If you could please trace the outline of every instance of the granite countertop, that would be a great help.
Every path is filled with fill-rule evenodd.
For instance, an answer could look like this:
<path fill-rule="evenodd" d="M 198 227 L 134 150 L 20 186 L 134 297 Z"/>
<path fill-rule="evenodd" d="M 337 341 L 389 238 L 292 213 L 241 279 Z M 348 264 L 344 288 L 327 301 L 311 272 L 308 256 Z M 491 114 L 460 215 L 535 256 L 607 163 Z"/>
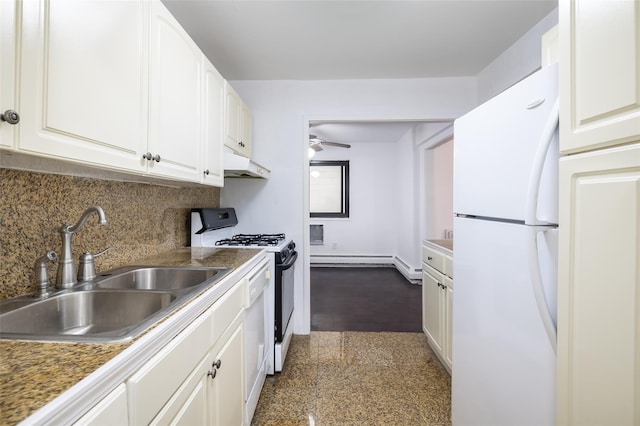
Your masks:
<path fill-rule="evenodd" d="M 25 419 L 60 395 L 136 342 L 147 331 L 132 341 L 118 344 L 62 343 L 47 342 L 0 340 L 0 424 L 15 424 Z M 226 267 L 238 269 L 263 250 L 240 248 L 184 248 L 151 257 L 135 263 L 142 265 Z"/>
<path fill-rule="evenodd" d="M 431 240 L 424 240 L 427 242 L 432 243 L 432 244 L 443 248 L 451 252 L 453 252 L 453 240 L 451 239 L 446 240 L 444 239 L 435 239 Z"/>

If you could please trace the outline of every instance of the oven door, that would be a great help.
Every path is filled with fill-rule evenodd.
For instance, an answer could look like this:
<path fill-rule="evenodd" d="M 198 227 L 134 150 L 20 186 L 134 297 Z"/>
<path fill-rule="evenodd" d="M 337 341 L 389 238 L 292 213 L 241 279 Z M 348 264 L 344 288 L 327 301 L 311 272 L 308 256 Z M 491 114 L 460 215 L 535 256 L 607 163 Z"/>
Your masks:
<path fill-rule="evenodd" d="M 289 257 L 280 264 L 276 263 L 275 268 L 275 338 L 276 342 L 282 342 L 283 336 L 291 318 L 294 307 L 294 265 L 297 259 L 298 255 L 297 251 L 292 251 Z"/>

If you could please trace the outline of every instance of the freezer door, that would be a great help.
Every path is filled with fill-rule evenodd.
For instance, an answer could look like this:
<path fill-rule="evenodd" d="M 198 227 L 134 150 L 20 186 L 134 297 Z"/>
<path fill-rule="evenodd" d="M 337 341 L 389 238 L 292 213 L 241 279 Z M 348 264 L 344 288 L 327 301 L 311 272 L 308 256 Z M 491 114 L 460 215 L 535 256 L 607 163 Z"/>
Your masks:
<path fill-rule="evenodd" d="M 537 148 L 545 126 L 558 94 L 558 68 L 556 64 L 545 67 L 484 104 L 456 120 L 454 127 L 454 213 L 524 221 L 528 185 Z M 556 131 L 544 166 L 539 197 L 538 218 L 548 223 L 557 224 L 558 140 Z"/>
<path fill-rule="evenodd" d="M 452 418 L 455 425 L 555 425 L 556 376 L 555 355 L 536 306 L 527 261 L 527 245 L 528 229 L 523 225 L 463 218 L 454 218 L 454 266 L 455 286 L 453 294 L 453 307 Z M 555 229 L 541 239 L 540 250 L 543 280 L 547 283 L 546 292 L 555 308 L 555 280 L 557 241 Z"/>

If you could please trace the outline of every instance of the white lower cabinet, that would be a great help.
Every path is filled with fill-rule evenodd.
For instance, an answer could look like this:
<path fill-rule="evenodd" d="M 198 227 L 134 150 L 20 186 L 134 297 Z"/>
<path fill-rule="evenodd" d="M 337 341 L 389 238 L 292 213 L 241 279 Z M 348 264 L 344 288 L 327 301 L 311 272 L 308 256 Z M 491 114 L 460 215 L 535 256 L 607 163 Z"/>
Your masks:
<path fill-rule="evenodd" d="M 450 373 L 452 366 L 452 322 L 453 300 L 452 257 L 441 252 L 427 245 L 423 245 L 422 253 L 423 257 L 422 303 L 423 319 L 423 330 L 427 336 L 429 344 L 446 368 Z"/>
<path fill-rule="evenodd" d="M 244 373 L 243 312 L 244 280 L 241 280 L 151 359 L 127 381 L 128 405 L 128 425 L 153 425 L 242 425 L 244 420 Z"/>
<path fill-rule="evenodd" d="M 97 404 L 88 412 L 81 417 L 74 425 L 78 426 L 91 425 L 101 426 L 104 425 L 120 425 L 127 424 L 127 407 L 126 388 L 123 383 L 114 390 Z"/>

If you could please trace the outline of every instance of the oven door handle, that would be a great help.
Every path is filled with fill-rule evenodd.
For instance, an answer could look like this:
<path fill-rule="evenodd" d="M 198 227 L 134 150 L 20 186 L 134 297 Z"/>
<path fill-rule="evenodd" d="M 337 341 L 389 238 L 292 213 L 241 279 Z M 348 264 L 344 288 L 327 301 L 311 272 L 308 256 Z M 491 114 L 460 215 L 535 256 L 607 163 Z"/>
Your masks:
<path fill-rule="evenodd" d="M 287 259 L 287 261 L 281 264 L 277 265 L 276 266 L 283 271 L 289 269 L 293 266 L 296 261 L 298 256 L 298 252 L 294 251 L 291 256 Z"/>

